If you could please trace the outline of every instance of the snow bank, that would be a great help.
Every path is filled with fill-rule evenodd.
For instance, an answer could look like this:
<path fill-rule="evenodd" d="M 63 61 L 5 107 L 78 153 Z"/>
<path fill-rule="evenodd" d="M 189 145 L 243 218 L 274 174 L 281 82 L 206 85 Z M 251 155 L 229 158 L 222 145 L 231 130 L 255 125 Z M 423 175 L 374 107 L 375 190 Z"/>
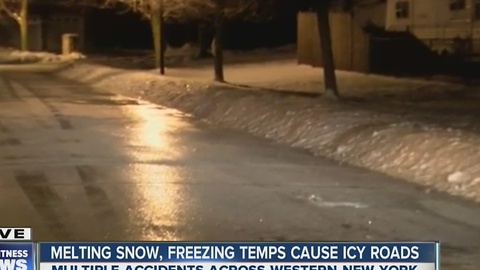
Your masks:
<path fill-rule="evenodd" d="M 39 52 L 21 51 L 13 49 L 7 48 L 0 48 L 0 64 L 20 64 L 41 63 L 45 63 L 66 62 L 85 58 L 85 56 L 79 53 L 75 52 L 68 55 L 59 55 L 51 53 L 45 52 Z"/>
<path fill-rule="evenodd" d="M 366 109 L 364 103 L 336 103 L 324 99 L 278 92 L 249 90 L 222 84 L 214 84 L 206 80 L 161 77 L 151 72 L 131 72 L 83 63 L 78 63 L 58 73 L 60 77 L 78 81 L 105 91 L 110 91 L 176 108 L 219 125 L 248 132 L 296 147 L 307 149 L 315 154 L 325 156 L 346 163 L 378 171 L 425 186 L 428 193 L 432 188 L 468 198 L 480 202 L 480 129 L 454 127 L 446 125 L 444 115 L 427 115 L 420 111 L 417 116 L 403 106 L 399 109 L 389 105 L 382 109 Z"/>

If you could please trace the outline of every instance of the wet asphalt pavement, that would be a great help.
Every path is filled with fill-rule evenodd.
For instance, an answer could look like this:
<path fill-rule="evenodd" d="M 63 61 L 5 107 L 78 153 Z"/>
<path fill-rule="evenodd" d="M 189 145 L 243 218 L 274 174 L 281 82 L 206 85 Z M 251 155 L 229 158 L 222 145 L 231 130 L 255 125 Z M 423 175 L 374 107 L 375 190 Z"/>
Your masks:
<path fill-rule="evenodd" d="M 52 75 L 27 73 L 2 73 L 0 84 L 0 226 L 32 226 L 35 240 L 189 240 L 314 241 L 347 240 L 365 241 L 376 240 L 442 240 L 443 269 L 480 269 L 480 206 L 441 194 L 372 172 L 335 163 L 292 149 L 244 134 L 211 126 L 171 109 L 118 96 L 96 92 L 84 85 L 58 79 Z"/>

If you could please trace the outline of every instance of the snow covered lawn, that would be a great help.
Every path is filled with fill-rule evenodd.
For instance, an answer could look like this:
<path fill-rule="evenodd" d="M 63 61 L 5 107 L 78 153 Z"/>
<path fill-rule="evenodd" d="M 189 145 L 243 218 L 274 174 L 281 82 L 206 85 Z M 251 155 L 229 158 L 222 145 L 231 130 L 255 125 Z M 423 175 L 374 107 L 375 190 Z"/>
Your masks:
<path fill-rule="evenodd" d="M 82 54 L 78 53 L 73 53 L 69 55 L 59 55 L 51 53 L 45 52 L 39 52 L 21 51 L 9 48 L 0 48 L 0 64 L 21 64 L 44 63 L 53 63 L 64 62 L 86 58 Z"/>
<path fill-rule="evenodd" d="M 291 60 L 279 60 L 264 63 L 229 65 L 226 71 L 226 79 L 236 85 L 211 83 L 212 68 L 187 68 L 167 69 L 168 77 L 160 77 L 156 71 L 130 71 L 85 63 L 78 63 L 58 73 L 63 78 L 79 81 L 100 89 L 147 100 L 176 108 L 219 125 L 248 132 L 296 147 L 307 149 L 313 153 L 350 164 L 375 170 L 425 186 L 425 192 L 435 189 L 472 199 L 480 202 L 480 123 L 476 122 L 476 116 L 480 111 L 480 103 L 477 92 L 463 86 L 444 83 L 393 78 L 344 72 L 338 72 L 341 93 L 349 100 L 341 102 L 333 102 L 320 97 L 281 93 L 285 91 L 318 93 L 322 91 L 322 71 L 318 69 L 297 65 Z M 264 87 L 279 91 L 264 91 Z"/>

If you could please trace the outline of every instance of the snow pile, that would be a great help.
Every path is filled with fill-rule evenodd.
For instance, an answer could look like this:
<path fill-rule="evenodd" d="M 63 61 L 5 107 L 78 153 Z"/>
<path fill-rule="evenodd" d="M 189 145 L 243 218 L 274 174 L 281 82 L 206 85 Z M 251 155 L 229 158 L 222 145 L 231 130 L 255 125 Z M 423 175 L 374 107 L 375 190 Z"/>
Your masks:
<path fill-rule="evenodd" d="M 170 47 L 172 46 L 167 46 L 166 50 L 165 51 L 165 58 L 170 62 L 175 61 L 180 62 L 184 62 L 191 61 L 194 57 L 197 50 L 197 48 L 192 44 L 188 43 L 183 46 L 178 48 Z M 151 57 L 152 61 L 153 59 L 153 54 Z"/>
<path fill-rule="evenodd" d="M 45 52 L 36 52 L 13 50 L 15 49 L 2 48 L 0 51 L 0 64 L 19 64 L 42 63 L 55 63 L 72 61 L 86 58 L 85 56 L 77 52 L 74 52 L 68 55 L 59 55 L 51 53 Z"/>
<path fill-rule="evenodd" d="M 231 128 L 247 131 L 255 135 L 273 139 L 292 146 L 307 149 L 316 154 L 332 158 L 342 162 L 379 171 L 426 186 L 428 193 L 430 187 L 475 200 L 480 202 L 480 133 L 480 127 L 469 125 L 473 121 L 466 116 L 441 113 L 428 110 L 416 110 L 406 105 L 397 106 L 392 103 L 384 105 L 365 102 L 350 102 L 336 103 L 325 99 L 299 95 L 285 94 L 279 91 L 261 91 L 222 84 L 213 84 L 207 80 L 161 77 L 156 74 L 147 72 L 131 72 L 88 64 L 77 64 L 58 73 L 59 76 L 89 84 L 101 90 L 112 91 L 135 98 L 141 98 L 179 109 L 203 119 Z M 429 84 L 425 82 L 382 78 L 390 83 L 392 88 L 383 92 L 387 98 L 403 85 L 405 93 L 411 93 L 411 87 L 419 84 L 425 89 Z M 359 96 L 362 80 L 358 74 L 357 84 L 351 83 L 353 96 Z M 406 103 L 410 98 L 421 98 L 424 93 L 404 95 Z M 372 77 L 363 75 L 365 85 Z M 279 73 L 277 73 L 277 87 L 281 85 Z M 454 87 L 446 85 L 442 84 L 444 88 Z M 349 83 L 348 79 L 342 83 Z"/>

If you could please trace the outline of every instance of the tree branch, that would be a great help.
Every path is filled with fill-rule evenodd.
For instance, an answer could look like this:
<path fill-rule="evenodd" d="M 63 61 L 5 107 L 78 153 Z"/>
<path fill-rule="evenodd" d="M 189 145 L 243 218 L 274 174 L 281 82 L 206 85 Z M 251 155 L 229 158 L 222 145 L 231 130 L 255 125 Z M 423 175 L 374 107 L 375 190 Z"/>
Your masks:
<path fill-rule="evenodd" d="M 267 20 L 272 17 L 275 1 L 269 0 L 164 0 L 163 16 L 166 21 L 188 22 L 197 21 L 208 21 L 212 22 L 215 16 L 216 8 L 218 1 L 223 1 L 225 5 L 222 9 L 223 16 L 226 20 L 239 19 L 258 21 L 259 20 Z M 121 4 L 121 6 L 126 6 L 130 10 L 142 14 L 145 18 L 149 18 L 151 14 L 156 14 L 158 13 L 161 0 L 70 0 L 88 3 L 98 6 L 98 1 L 102 2 L 104 7 L 112 7 L 116 4 Z"/>
<path fill-rule="evenodd" d="M 9 8 L 5 2 L 5 0 L 0 0 L 0 10 L 1 10 L 5 11 L 6 14 L 18 22 L 20 21 L 20 17 L 16 11 Z"/>

